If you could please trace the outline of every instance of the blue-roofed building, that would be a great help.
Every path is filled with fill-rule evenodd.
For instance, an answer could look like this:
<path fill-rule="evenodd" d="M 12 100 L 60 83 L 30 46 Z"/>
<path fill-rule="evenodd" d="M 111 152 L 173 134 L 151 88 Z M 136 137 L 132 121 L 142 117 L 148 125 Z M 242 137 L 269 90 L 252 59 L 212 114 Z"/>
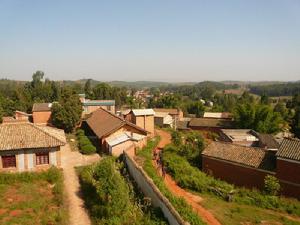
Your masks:
<path fill-rule="evenodd" d="M 82 102 L 83 110 L 83 115 L 92 113 L 93 112 L 100 108 L 102 108 L 110 112 L 115 114 L 115 100 L 93 100 L 87 99 L 85 98 L 85 94 L 79 94 L 80 100 Z"/>

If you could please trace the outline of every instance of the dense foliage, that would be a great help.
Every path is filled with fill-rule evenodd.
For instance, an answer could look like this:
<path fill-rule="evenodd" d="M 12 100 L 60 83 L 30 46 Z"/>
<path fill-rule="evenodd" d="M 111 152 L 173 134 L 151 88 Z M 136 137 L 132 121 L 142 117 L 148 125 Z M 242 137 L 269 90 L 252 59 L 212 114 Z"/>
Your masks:
<path fill-rule="evenodd" d="M 298 93 L 300 93 L 300 82 L 287 82 L 289 83 L 272 84 L 268 85 L 250 86 L 250 92 L 259 95 L 266 94 L 269 96 L 292 96 Z"/>
<path fill-rule="evenodd" d="M 300 94 L 298 94 L 294 96 L 291 104 L 291 107 L 293 107 L 295 112 L 293 117 L 292 120 L 292 125 L 291 123 L 293 133 L 297 136 L 296 137 L 300 138 Z"/>
<path fill-rule="evenodd" d="M 160 138 L 156 138 L 154 139 L 149 141 L 146 147 L 145 147 L 137 152 L 139 158 L 140 156 L 143 160 L 143 168 L 144 170 L 153 181 L 158 188 L 171 203 L 185 221 L 187 221 L 192 225 L 203 225 L 205 224 L 198 216 L 193 210 L 190 205 L 188 205 L 184 199 L 174 196 L 169 190 L 165 184 L 163 178 L 157 174 L 157 171 L 152 162 L 152 150 L 157 146 L 159 139 Z"/>
<path fill-rule="evenodd" d="M 240 104 L 236 106 L 234 113 L 234 118 L 238 128 L 243 128 L 252 129 L 259 132 L 266 133 L 275 133 L 279 131 L 280 131 L 283 120 L 281 116 L 278 112 L 274 112 L 272 108 L 270 106 L 261 104 L 254 104 L 246 103 L 244 104 Z"/>
<path fill-rule="evenodd" d="M 52 117 L 52 123 L 57 127 L 63 129 L 67 132 L 71 132 L 76 126 L 79 122 L 81 118 L 82 111 L 82 107 L 78 94 L 74 93 L 75 92 L 68 88 L 64 88 L 62 91 L 61 95 L 58 102 L 53 103 L 53 105 L 51 109 L 52 113 L 51 115 Z"/>
<path fill-rule="evenodd" d="M 167 148 L 171 151 L 176 151 L 176 153 L 185 158 L 193 165 L 197 167 L 201 167 L 201 154 L 205 146 L 205 144 L 203 138 L 200 133 L 196 131 L 186 132 L 172 131 L 171 135 L 172 139 L 172 142 L 176 145 L 168 145 Z"/>
<path fill-rule="evenodd" d="M 139 202 L 133 191 L 132 187 L 121 174 L 124 169 L 122 165 L 116 162 L 114 157 L 106 157 L 97 164 L 82 168 L 79 172 L 86 205 L 89 210 L 91 216 L 94 224 L 112 224 L 116 225 L 127 224 L 134 224 L 138 225 L 141 224 L 152 225 L 167 224 L 157 210 L 144 204 L 143 203 L 141 198 Z"/>
<path fill-rule="evenodd" d="M 78 129 L 76 133 L 78 142 L 78 146 L 81 153 L 84 154 L 91 154 L 96 153 L 96 148 L 88 138 L 85 134 L 83 130 L 79 129 Z"/>

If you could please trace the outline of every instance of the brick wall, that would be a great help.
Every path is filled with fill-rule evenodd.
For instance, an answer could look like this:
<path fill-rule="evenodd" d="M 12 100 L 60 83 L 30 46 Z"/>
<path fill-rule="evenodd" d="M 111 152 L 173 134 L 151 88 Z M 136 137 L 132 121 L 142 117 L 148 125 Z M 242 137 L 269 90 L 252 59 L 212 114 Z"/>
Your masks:
<path fill-rule="evenodd" d="M 300 163 L 294 163 L 290 161 L 283 160 L 279 158 L 277 158 L 276 163 L 276 171 L 277 177 L 278 179 L 287 181 L 300 184 Z"/>
<path fill-rule="evenodd" d="M 46 124 L 50 124 L 51 122 L 51 111 L 47 111 L 45 112 L 33 112 L 32 116 L 33 118 L 33 123 Z"/>
<path fill-rule="evenodd" d="M 254 187 L 262 189 L 264 185 L 264 180 L 265 176 L 269 174 L 274 175 L 274 173 L 259 170 L 241 166 L 237 165 L 227 162 L 210 158 L 203 156 L 202 159 L 202 165 L 203 171 L 215 177 L 236 185 L 238 186 L 242 186 L 250 188 Z"/>
<path fill-rule="evenodd" d="M 300 199 L 300 165 L 299 161 L 298 163 L 277 158 L 276 163 L 276 175 L 279 180 L 280 180 L 281 188 L 282 189 L 281 193 L 288 196 L 293 197 Z"/>

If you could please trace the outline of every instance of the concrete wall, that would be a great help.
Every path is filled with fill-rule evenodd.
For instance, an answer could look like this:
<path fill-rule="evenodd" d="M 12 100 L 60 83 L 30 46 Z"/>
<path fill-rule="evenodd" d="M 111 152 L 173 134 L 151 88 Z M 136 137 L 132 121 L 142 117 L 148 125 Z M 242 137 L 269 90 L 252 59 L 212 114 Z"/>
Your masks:
<path fill-rule="evenodd" d="M 44 124 L 51 124 L 51 111 L 47 111 L 43 112 L 33 112 L 32 116 L 33 118 L 33 123 Z"/>
<path fill-rule="evenodd" d="M 127 154 L 127 150 L 124 154 L 125 158 L 125 162 L 127 166 L 129 172 L 137 184 L 144 194 L 146 196 L 150 198 L 151 198 L 152 204 L 157 207 L 160 207 L 164 215 L 167 219 L 171 225 L 187 225 L 188 223 L 183 220 L 179 214 L 171 204 L 167 198 L 162 194 L 153 182 L 143 170 L 134 160 L 131 155 L 130 153 L 135 149 L 129 149 Z"/>

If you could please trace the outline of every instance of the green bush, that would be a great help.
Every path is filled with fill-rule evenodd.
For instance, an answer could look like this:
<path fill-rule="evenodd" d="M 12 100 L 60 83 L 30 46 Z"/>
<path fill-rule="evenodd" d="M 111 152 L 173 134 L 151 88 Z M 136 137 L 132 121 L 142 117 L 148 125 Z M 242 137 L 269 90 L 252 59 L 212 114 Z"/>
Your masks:
<path fill-rule="evenodd" d="M 82 129 L 78 129 L 76 133 L 78 142 L 78 146 L 82 154 L 91 154 L 96 153 L 97 149 L 96 148 L 88 138 L 85 134 L 83 130 Z"/>
<path fill-rule="evenodd" d="M 81 152 L 84 154 L 92 154 L 96 152 L 96 150 L 95 146 L 91 145 L 92 144 L 88 144 L 81 147 Z"/>
<path fill-rule="evenodd" d="M 280 185 L 279 181 L 276 177 L 269 175 L 267 175 L 264 180 L 264 190 L 266 194 L 275 196 L 276 194 L 277 196 L 280 190 Z"/>
<path fill-rule="evenodd" d="M 121 164 L 115 162 L 115 158 L 111 157 L 107 157 L 98 163 L 94 165 L 82 168 L 78 170 L 84 196 L 85 202 L 94 223 L 92 224 L 110 224 L 115 225 L 128 224 L 139 225 L 137 224 L 158 225 L 165 225 L 167 224 L 164 218 L 158 217 L 156 211 L 152 208 L 153 211 L 145 211 L 140 202 L 136 202 L 136 197 L 132 188 L 126 181 L 119 171 L 122 166 Z"/>

